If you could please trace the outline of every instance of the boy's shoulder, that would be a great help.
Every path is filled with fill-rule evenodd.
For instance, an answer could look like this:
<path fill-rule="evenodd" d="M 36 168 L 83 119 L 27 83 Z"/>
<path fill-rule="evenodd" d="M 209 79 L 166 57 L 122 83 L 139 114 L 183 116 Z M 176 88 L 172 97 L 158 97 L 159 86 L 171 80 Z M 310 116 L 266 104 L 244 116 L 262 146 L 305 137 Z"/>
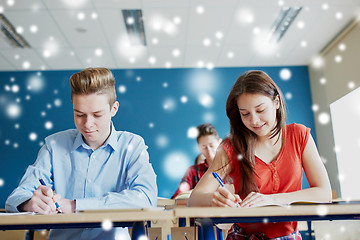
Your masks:
<path fill-rule="evenodd" d="M 69 130 L 60 131 L 52 134 L 46 137 L 45 140 L 50 140 L 54 139 L 54 140 L 67 138 L 74 139 L 76 138 L 79 133 L 80 132 L 76 129 L 67 129 Z"/>

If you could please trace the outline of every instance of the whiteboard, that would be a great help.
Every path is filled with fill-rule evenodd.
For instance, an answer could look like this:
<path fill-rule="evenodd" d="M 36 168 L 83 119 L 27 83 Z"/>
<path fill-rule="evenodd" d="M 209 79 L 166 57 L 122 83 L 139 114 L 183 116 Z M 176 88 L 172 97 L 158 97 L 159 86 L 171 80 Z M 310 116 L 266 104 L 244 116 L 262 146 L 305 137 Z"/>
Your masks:
<path fill-rule="evenodd" d="M 332 121 L 337 162 L 339 174 L 339 179 L 342 198 L 346 200 L 360 200 L 360 88 L 358 88 L 331 104 L 330 105 L 330 109 Z"/>

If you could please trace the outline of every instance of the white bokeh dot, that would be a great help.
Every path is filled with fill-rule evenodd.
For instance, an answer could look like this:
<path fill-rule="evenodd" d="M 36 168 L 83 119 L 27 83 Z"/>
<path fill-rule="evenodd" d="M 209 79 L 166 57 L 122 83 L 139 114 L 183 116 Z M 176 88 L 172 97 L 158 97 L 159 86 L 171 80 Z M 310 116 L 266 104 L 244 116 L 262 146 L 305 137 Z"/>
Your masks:
<path fill-rule="evenodd" d="M 164 100 L 163 105 L 163 109 L 167 111 L 173 111 L 176 107 L 176 103 L 172 98 L 168 98 Z"/>
<path fill-rule="evenodd" d="M 181 96 L 180 101 L 183 103 L 187 103 L 188 102 L 188 98 L 185 96 Z"/>
<path fill-rule="evenodd" d="M 172 51 L 172 55 L 175 57 L 179 57 L 181 53 L 179 49 L 175 49 Z"/>
<path fill-rule="evenodd" d="M 187 137 L 191 139 L 197 138 L 199 133 L 198 129 L 197 128 L 192 126 L 193 127 L 189 127 L 187 131 Z"/>
<path fill-rule="evenodd" d="M 204 122 L 209 122 L 214 123 L 215 121 L 215 114 L 211 112 L 207 112 L 203 114 L 202 118 Z"/>
<path fill-rule="evenodd" d="M 330 119 L 330 117 L 328 113 L 322 112 L 324 113 L 320 113 L 318 117 L 318 120 L 320 124 L 325 125 L 329 123 Z"/>
<path fill-rule="evenodd" d="M 350 90 L 354 89 L 355 87 L 355 83 L 352 81 L 347 84 L 349 85 L 347 85 Z"/>
<path fill-rule="evenodd" d="M 175 152 L 171 152 L 165 156 L 164 161 L 164 171 L 170 179 L 177 179 L 182 177 L 186 171 L 186 170 L 190 165 L 190 160 L 188 156 L 183 152 L 179 151 L 173 151 Z"/>
<path fill-rule="evenodd" d="M 53 128 L 53 123 L 50 121 L 46 121 L 44 125 L 45 129 L 49 130 Z"/>
<path fill-rule="evenodd" d="M 54 106 L 59 107 L 63 104 L 62 103 L 61 99 L 55 99 L 54 102 Z"/>
<path fill-rule="evenodd" d="M 213 106 L 214 102 L 214 101 L 211 95 L 210 95 L 206 93 L 201 93 L 200 95 L 199 93 L 198 100 L 200 104 L 201 105 L 207 108 L 209 108 Z"/>
<path fill-rule="evenodd" d="M 15 93 L 19 92 L 20 88 L 19 86 L 15 84 L 15 85 L 12 86 L 11 89 L 12 92 Z"/>
<path fill-rule="evenodd" d="M 209 38 L 205 38 L 204 40 L 203 38 L 203 45 L 207 47 L 211 45 L 211 40 Z"/>
<path fill-rule="evenodd" d="M 227 57 L 231 59 L 232 58 L 234 58 L 234 53 L 232 52 L 228 52 L 227 55 Z"/>
<path fill-rule="evenodd" d="M 320 78 L 319 82 L 321 82 L 319 83 L 323 85 L 326 84 L 327 81 L 326 78 L 322 77 L 323 78 Z"/>
<path fill-rule="evenodd" d="M 36 141 L 37 139 L 37 134 L 33 132 L 29 134 L 29 139 L 32 141 Z"/>
<path fill-rule="evenodd" d="M 293 96 L 291 92 L 287 92 L 285 95 L 285 97 L 287 100 L 291 100 Z"/>
<path fill-rule="evenodd" d="M 163 134 L 162 134 L 156 137 L 156 145 L 160 148 L 166 148 L 169 144 L 169 140 L 167 136 Z"/>
<path fill-rule="evenodd" d="M 35 33 L 39 30 L 38 29 L 37 25 L 31 25 L 30 27 L 30 31 L 31 33 Z"/>
<path fill-rule="evenodd" d="M 11 103 L 13 104 L 9 104 L 6 109 L 6 113 L 9 118 L 18 118 L 21 114 L 21 109 L 19 105 L 17 104 Z"/>
<path fill-rule="evenodd" d="M 101 226 L 104 231 L 109 231 L 113 228 L 113 224 L 111 220 L 107 219 L 104 219 L 102 222 Z"/>
<path fill-rule="evenodd" d="M 292 74 L 291 75 L 291 71 L 287 68 L 283 68 L 285 69 L 281 69 L 279 75 L 280 73 L 280 78 L 285 81 L 289 80 L 290 79 Z"/>
<path fill-rule="evenodd" d="M 338 47 L 340 51 L 345 51 L 346 49 L 346 45 L 343 43 L 342 43 L 338 45 Z"/>
<path fill-rule="evenodd" d="M 312 109 L 315 113 L 316 112 L 319 110 L 319 105 L 315 104 L 313 104 Z"/>
<path fill-rule="evenodd" d="M 299 21 L 297 24 L 297 26 L 299 29 L 303 29 L 305 27 L 305 23 L 303 21 Z"/>
<path fill-rule="evenodd" d="M 1 177 L 0 179 L 0 187 L 3 187 L 4 185 L 4 181 Z"/>
<path fill-rule="evenodd" d="M 197 6 L 196 8 L 196 12 L 199 14 L 203 14 L 205 11 L 204 7 L 202 6 Z"/>
<path fill-rule="evenodd" d="M 154 123 L 150 122 L 149 124 L 149 128 L 154 128 Z"/>
<path fill-rule="evenodd" d="M 339 20 L 343 18 L 343 16 L 342 12 L 336 12 L 335 14 L 335 18 Z"/>
<path fill-rule="evenodd" d="M 336 63 L 341 63 L 342 61 L 342 56 L 340 55 L 336 55 L 334 59 Z"/>
<path fill-rule="evenodd" d="M 80 11 L 77 15 L 77 19 L 81 21 L 85 19 L 85 13 L 81 12 Z"/>
<path fill-rule="evenodd" d="M 23 69 L 29 69 L 31 66 L 30 62 L 28 61 L 24 61 L 22 64 Z"/>
<path fill-rule="evenodd" d="M 327 215 L 328 211 L 328 207 L 326 206 L 321 205 L 317 207 L 316 211 L 319 216 L 323 216 Z"/>
<path fill-rule="evenodd" d="M 254 15 L 250 9 L 245 8 L 241 8 L 237 10 L 235 14 L 237 16 L 235 16 L 238 23 L 240 23 L 242 25 L 247 25 L 252 23 L 253 21 L 254 23 Z"/>
<path fill-rule="evenodd" d="M 126 86 L 122 85 L 121 84 L 118 88 L 118 92 L 122 94 L 124 94 L 126 91 Z"/>

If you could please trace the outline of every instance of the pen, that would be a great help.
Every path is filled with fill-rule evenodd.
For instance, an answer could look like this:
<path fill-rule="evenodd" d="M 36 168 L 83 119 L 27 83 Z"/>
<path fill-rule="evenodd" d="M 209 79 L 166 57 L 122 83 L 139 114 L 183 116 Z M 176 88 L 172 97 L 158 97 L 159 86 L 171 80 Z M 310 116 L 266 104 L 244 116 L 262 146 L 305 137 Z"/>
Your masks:
<path fill-rule="evenodd" d="M 61 209 L 60 208 L 59 204 L 55 201 L 54 201 L 56 208 L 56 209 L 59 213 L 63 213 Z M 39 178 L 39 183 L 40 181 L 41 185 L 46 186 L 46 185 L 42 178 Z"/>
<path fill-rule="evenodd" d="M 230 192 L 225 186 L 223 181 L 219 175 L 215 172 L 212 173 L 215 179 L 219 182 L 222 187 L 225 187 L 226 190 Z M 237 201 L 236 203 L 237 207 L 240 207 L 239 203 Z"/>

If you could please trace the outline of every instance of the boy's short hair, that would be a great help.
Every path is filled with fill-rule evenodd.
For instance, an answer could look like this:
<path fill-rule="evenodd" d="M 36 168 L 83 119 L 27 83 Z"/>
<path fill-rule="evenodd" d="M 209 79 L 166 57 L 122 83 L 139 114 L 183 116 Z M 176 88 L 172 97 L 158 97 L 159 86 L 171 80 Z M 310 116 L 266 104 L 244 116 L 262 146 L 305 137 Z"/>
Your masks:
<path fill-rule="evenodd" d="M 197 126 L 198 134 L 197 138 L 197 142 L 199 142 L 200 137 L 210 135 L 212 135 L 219 139 L 219 136 L 217 131 L 213 125 L 209 123 L 207 123 Z"/>
<path fill-rule="evenodd" d="M 110 107 L 114 104 L 116 100 L 115 79 L 112 73 L 109 69 L 105 68 L 87 68 L 75 74 L 73 74 L 70 78 L 71 94 L 71 99 L 73 99 L 73 95 L 86 95 L 95 93 L 98 94 L 104 94 L 108 96 Z"/>

